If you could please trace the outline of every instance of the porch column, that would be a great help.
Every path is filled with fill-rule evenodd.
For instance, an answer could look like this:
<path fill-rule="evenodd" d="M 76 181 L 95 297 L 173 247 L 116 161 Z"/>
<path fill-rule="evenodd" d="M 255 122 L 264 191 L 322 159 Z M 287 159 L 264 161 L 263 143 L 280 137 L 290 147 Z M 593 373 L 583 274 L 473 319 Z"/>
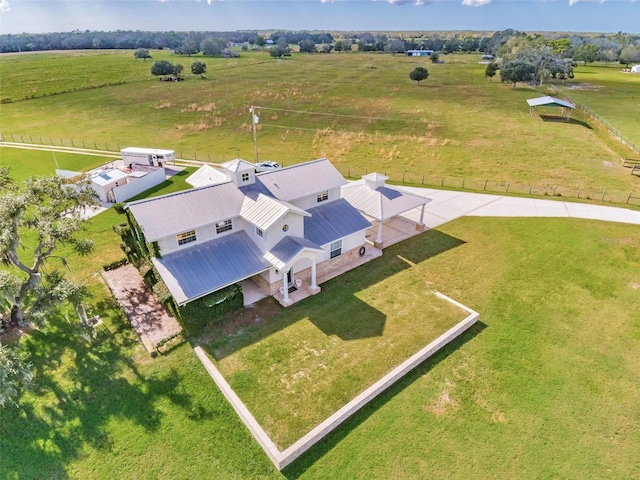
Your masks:
<path fill-rule="evenodd" d="M 311 273 L 311 289 L 315 290 L 317 288 L 316 269 L 316 259 L 312 260 Z"/>
<path fill-rule="evenodd" d="M 283 299 L 284 303 L 288 303 L 289 301 L 288 288 L 287 276 L 287 272 L 282 272 L 283 277 L 282 282 L 283 280 Z"/>
<path fill-rule="evenodd" d="M 419 231 L 424 231 L 425 226 L 423 221 L 425 208 L 425 204 L 423 204 L 421 210 L 420 219 L 418 224 L 416 224 L 416 230 Z"/>
<path fill-rule="evenodd" d="M 379 220 L 378 222 L 377 235 L 376 242 L 380 244 L 382 244 L 382 228 L 383 224 L 382 220 Z"/>

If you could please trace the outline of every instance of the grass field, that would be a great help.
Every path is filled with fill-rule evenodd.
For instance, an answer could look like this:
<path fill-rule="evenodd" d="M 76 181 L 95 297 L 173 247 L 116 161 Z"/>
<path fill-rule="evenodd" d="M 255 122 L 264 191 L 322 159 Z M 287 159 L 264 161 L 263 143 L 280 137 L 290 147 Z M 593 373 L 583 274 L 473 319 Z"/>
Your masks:
<path fill-rule="evenodd" d="M 222 161 L 239 156 L 253 160 L 253 140 L 248 109 L 251 104 L 261 106 L 258 140 L 261 159 L 275 159 L 286 165 L 325 156 L 340 167 L 422 175 L 444 175 L 515 182 L 630 190 L 638 187 L 638 179 L 617 164 L 618 157 L 630 155 L 628 148 L 614 140 L 595 120 L 576 111 L 575 122 L 551 122 L 529 117 L 526 99 L 548 92 L 487 82 L 474 55 L 445 56 L 446 64 L 425 64 L 432 75 L 420 87 L 408 79 L 408 72 L 418 64 L 416 59 L 400 56 L 369 54 L 296 55 L 286 60 L 272 61 L 265 52 L 247 53 L 236 59 L 206 59 L 209 70 L 208 79 L 191 78 L 181 83 L 159 82 L 148 73 L 151 63 L 134 60 L 130 52 L 103 54 L 98 52 L 63 60 L 42 55 L 26 56 L 3 56 L 0 60 L 4 79 L 0 96 L 24 95 L 10 89 L 25 89 L 11 79 L 20 79 L 28 66 L 30 78 L 66 78 L 70 61 L 81 72 L 86 61 L 88 73 L 67 78 L 67 83 L 35 84 L 28 91 L 37 98 L 3 105 L 2 132 L 57 139 L 124 145 L 152 146 L 175 149 L 181 156 Z M 633 86 L 625 83 L 630 77 L 619 72 L 607 72 L 617 80 L 608 84 L 607 90 L 626 92 Z M 154 51 L 154 58 L 166 58 L 188 64 L 198 57 L 182 58 Z M 616 117 L 620 109 L 602 101 L 602 115 Z M 596 78 L 580 67 L 575 82 Z M 634 129 L 631 122 L 621 119 L 620 129 Z M 37 97 L 67 88 L 79 91 Z"/>
<path fill-rule="evenodd" d="M 635 145 L 636 149 L 640 149 L 640 128 L 638 128 L 638 117 L 640 113 L 640 75 L 621 72 L 624 66 L 617 64 L 580 65 L 576 70 L 576 81 L 572 82 L 561 88 L 561 91 L 577 102 L 586 106 L 606 120 Z M 626 156 L 637 158 L 640 155 L 631 153 Z"/>
<path fill-rule="evenodd" d="M 94 298 L 106 322 L 101 336 L 91 348 L 79 341 L 64 321 L 56 321 L 46 333 L 34 333 L 26 338 L 37 373 L 35 389 L 21 398 L 22 409 L 3 410 L 0 467 L 5 478 L 307 478 L 422 478 L 440 476 L 451 478 L 636 478 L 640 473 L 636 455 L 640 448 L 640 393 L 636 387 L 640 366 L 640 265 L 639 234 L 636 226 L 561 219 L 510 219 L 462 218 L 442 227 L 440 233 L 465 243 L 423 260 L 398 275 L 398 279 L 422 277 L 424 281 L 481 312 L 481 323 L 408 376 L 281 474 L 278 474 L 234 414 L 186 344 L 155 360 L 149 359 L 106 294 Z M 387 250 L 385 256 L 393 258 L 405 249 L 418 250 L 434 231 Z"/>
<path fill-rule="evenodd" d="M 236 322 L 233 318 L 214 332 L 208 350 L 217 360 L 216 365 L 274 442 L 283 450 L 388 372 L 463 319 L 467 313 L 434 295 L 419 270 L 409 268 L 406 256 L 425 258 L 434 255 L 443 248 L 454 248 L 457 244 L 456 239 L 434 234 L 431 239 L 412 251 L 400 250 L 394 257 L 376 260 L 359 269 L 353 270 L 323 285 L 323 295 L 318 295 L 283 311 L 272 298 L 266 299 L 248 311 L 241 312 L 236 316 L 246 319 L 248 313 L 250 323 L 228 333 L 223 331 Z"/>

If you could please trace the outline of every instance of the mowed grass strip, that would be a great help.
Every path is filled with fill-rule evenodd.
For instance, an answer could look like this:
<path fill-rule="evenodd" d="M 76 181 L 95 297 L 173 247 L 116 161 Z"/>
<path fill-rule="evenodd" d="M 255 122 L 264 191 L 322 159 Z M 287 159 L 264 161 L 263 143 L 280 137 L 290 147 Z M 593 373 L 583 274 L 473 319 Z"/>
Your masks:
<path fill-rule="evenodd" d="M 236 392 L 279 447 L 284 449 L 377 380 L 463 319 L 468 313 L 434 295 L 423 270 L 409 267 L 399 249 L 385 253 L 385 258 L 377 260 L 324 284 L 321 294 L 285 310 L 275 311 L 268 305 L 273 299 L 265 300 L 251 309 L 258 321 L 239 331 L 218 335 L 208 348 L 218 360 L 216 364 Z M 424 244 L 433 247 L 446 237 Z"/>
<path fill-rule="evenodd" d="M 150 146 L 177 150 L 179 156 L 222 161 L 238 157 L 254 159 L 249 105 L 259 105 L 258 146 L 261 159 L 272 159 L 286 165 L 325 156 L 340 167 L 417 176 L 439 175 L 503 181 L 629 191 L 637 187 L 637 179 L 617 163 L 618 157 L 629 155 L 628 147 L 614 140 L 594 119 L 576 111 L 572 122 L 543 121 L 539 116 L 529 117 L 526 99 L 554 92 L 544 86 L 538 90 L 520 85 L 514 91 L 511 86 L 487 81 L 477 55 L 447 55 L 444 64 L 433 64 L 403 56 L 365 54 L 295 55 L 289 59 L 274 61 L 264 52 L 246 52 L 238 59 L 205 59 L 210 73 L 205 81 L 195 77 L 183 82 L 160 82 L 152 78 L 142 63 L 127 55 L 104 55 L 103 61 L 131 62 L 139 68 L 140 81 L 3 105 L 3 131 L 14 133 L 119 145 Z M 422 63 L 430 70 L 430 78 L 418 86 L 408 78 L 408 72 Z M 611 83 L 606 90 L 620 91 L 620 99 L 627 95 L 631 84 Z M 8 78 L 20 72 L 21 64 L 8 64 Z M 202 57 L 169 59 L 187 64 Z M 588 81 L 586 71 L 582 79 L 579 68 L 575 82 Z"/>

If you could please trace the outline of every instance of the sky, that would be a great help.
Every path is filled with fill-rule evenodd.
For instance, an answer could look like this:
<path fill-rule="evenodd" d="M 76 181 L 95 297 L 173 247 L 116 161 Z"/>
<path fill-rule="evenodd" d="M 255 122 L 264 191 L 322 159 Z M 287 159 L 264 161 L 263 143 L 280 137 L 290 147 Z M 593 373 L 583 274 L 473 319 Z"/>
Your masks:
<path fill-rule="evenodd" d="M 551 31 L 575 32 L 640 33 L 640 0 L 108 0 L 0 0 L 0 33 L 37 33 L 79 30 L 209 31 L 265 30 L 400 31 L 432 31 L 455 30 L 495 31 L 510 28 L 526 32 Z"/>

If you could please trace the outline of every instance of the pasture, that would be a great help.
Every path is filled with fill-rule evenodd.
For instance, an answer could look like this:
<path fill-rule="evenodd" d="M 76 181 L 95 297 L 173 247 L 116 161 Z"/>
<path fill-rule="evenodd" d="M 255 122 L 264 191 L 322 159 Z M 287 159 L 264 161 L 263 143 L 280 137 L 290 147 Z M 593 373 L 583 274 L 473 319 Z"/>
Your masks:
<path fill-rule="evenodd" d="M 176 149 L 179 156 L 222 161 L 238 157 L 254 159 L 249 105 L 259 105 L 258 143 L 260 159 L 274 159 L 286 165 L 325 156 L 342 170 L 373 171 L 420 176 L 441 175 L 476 179 L 629 191 L 638 187 L 637 179 L 618 164 L 618 158 L 632 155 L 628 148 L 612 138 L 594 119 L 576 111 L 572 122 L 543 121 L 539 116 L 529 117 L 525 99 L 553 92 L 519 85 L 517 89 L 487 80 L 476 55 L 448 55 L 442 65 L 400 55 L 358 54 L 300 55 L 273 61 L 266 52 L 246 52 L 238 59 L 204 59 L 209 68 L 205 81 L 193 76 L 184 82 L 160 82 L 149 74 L 151 63 L 134 59 L 131 52 L 88 52 L 82 56 L 11 55 L 0 58 L 3 75 L 0 97 L 20 98 L 28 95 L 36 98 L 3 104 L 3 133 L 56 139 Z M 622 96 L 627 94 L 629 75 L 607 70 L 608 92 L 619 87 Z M 429 68 L 430 78 L 418 86 L 407 75 L 417 64 Z M 185 64 L 187 71 L 191 62 L 202 57 L 178 57 L 165 52 L 153 52 L 154 59 L 164 58 Z M 616 124 L 620 109 L 604 102 L 602 114 Z M 579 66 L 575 82 L 594 81 L 597 77 Z M 52 79 L 51 84 L 24 81 L 25 68 L 31 79 Z M 620 128 L 634 129 L 622 118 Z"/>
<path fill-rule="evenodd" d="M 151 360 L 97 274 L 103 264 L 123 257 L 111 226 L 123 220 L 111 209 L 95 217 L 86 229 L 98 248 L 88 258 L 70 257 L 70 275 L 89 284 L 92 296 L 89 313 L 105 320 L 93 344 L 85 343 L 61 312 L 53 312 L 48 328 L 27 333 L 22 339 L 37 373 L 33 387 L 20 398 L 21 409 L 3 409 L 0 425 L 0 468 L 3 478 L 209 478 L 216 479 L 277 478 L 302 479 L 353 478 L 639 478 L 640 374 L 640 237 L 637 226 L 569 219 L 461 218 L 388 249 L 382 258 L 330 283 L 322 294 L 287 310 L 264 316 L 264 325 L 217 334 L 206 345 L 231 361 L 250 361 L 277 339 L 319 327 L 310 320 L 325 318 L 325 329 L 345 328 L 327 307 L 347 300 L 393 323 L 396 309 L 414 321 L 426 312 L 419 303 L 397 300 L 400 291 L 438 290 L 480 312 L 480 324 L 431 358 L 281 473 L 277 472 L 214 385 L 186 342 Z M 31 94 L 36 98 L 2 104 L 2 128 L 18 133 L 208 152 L 216 156 L 252 158 L 253 146 L 246 106 L 253 104 L 289 110 L 261 110 L 259 141 L 262 156 L 291 163 L 325 155 L 340 166 L 374 170 L 395 167 L 427 173 L 539 181 L 575 181 L 629 188 L 628 171 L 601 163 L 616 160 L 625 150 L 585 115 L 568 124 L 529 119 L 525 101 L 539 92 L 487 82 L 474 57 L 448 56 L 444 65 L 426 65 L 432 76 L 419 88 L 407 79 L 416 61 L 402 56 L 341 54 L 300 56 L 277 62 L 258 52 L 235 60 L 207 60 L 210 72 L 206 80 L 193 79 L 175 84 L 147 78 L 150 63 L 133 60 L 131 52 L 96 54 L 92 84 L 89 72 L 44 86 L 8 82 L 24 68 L 22 56 L 0 56 L 3 79 L 0 98 Z M 0 163 L 11 165 L 16 180 L 53 171 L 52 154 L 0 148 Z M 63 71 L 48 55 L 32 55 L 31 73 L 60 78 Z M 85 169 L 101 158 L 56 154 L 62 168 Z M 234 387 L 249 389 L 268 362 L 236 378 Z M 187 172 L 153 191 L 154 195 L 182 189 Z M 345 117 L 302 114 L 302 110 L 339 113 Z M 346 378 L 345 390 L 357 389 L 355 377 Z M 362 330 L 375 341 L 378 330 Z"/>

